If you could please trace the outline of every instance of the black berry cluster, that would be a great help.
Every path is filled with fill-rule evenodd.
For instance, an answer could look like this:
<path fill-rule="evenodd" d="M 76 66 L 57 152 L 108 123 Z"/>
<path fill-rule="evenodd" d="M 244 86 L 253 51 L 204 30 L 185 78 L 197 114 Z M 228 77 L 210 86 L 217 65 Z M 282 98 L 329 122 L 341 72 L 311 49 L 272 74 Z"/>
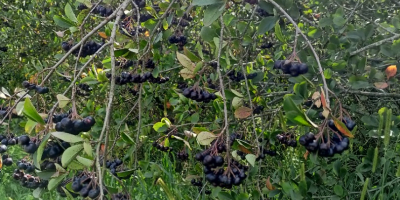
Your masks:
<path fill-rule="evenodd" d="M 268 49 L 273 47 L 273 43 L 269 42 L 265 42 L 267 43 L 264 43 L 260 46 L 262 50 L 263 49 Z"/>
<path fill-rule="evenodd" d="M 155 68 L 155 64 L 153 60 L 152 59 L 148 59 L 145 64 L 146 69 L 147 68 L 154 69 Z"/>
<path fill-rule="evenodd" d="M 125 194 L 119 193 L 115 193 L 117 194 L 113 194 L 111 197 L 111 200 L 130 200 L 129 196 L 128 196 Z"/>
<path fill-rule="evenodd" d="M 81 132 L 88 132 L 95 123 L 95 119 L 93 117 L 89 116 L 80 121 L 80 119 L 72 120 L 67 117 L 63 118 L 61 121 L 57 122 L 55 127 L 56 131 L 70 133 L 74 135 L 78 135 Z"/>
<path fill-rule="evenodd" d="M 139 8 L 143 8 L 146 7 L 146 1 L 144 0 L 133 0 L 134 3 L 135 1 L 135 3 Z"/>
<path fill-rule="evenodd" d="M 253 111 L 253 114 L 259 114 L 263 111 L 264 107 L 264 106 L 259 105 L 255 107 Z"/>
<path fill-rule="evenodd" d="M 34 172 L 35 168 L 32 163 L 28 162 L 24 159 L 23 159 L 19 161 L 17 161 L 16 166 L 17 164 L 17 169 L 20 170 L 22 170 L 27 173 L 31 173 Z"/>
<path fill-rule="evenodd" d="M 236 76 L 235 73 L 235 71 L 231 71 L 227 74 L 232 81 L 241 82 L 239 81 L 245 80 L 245 76 L 244 74 L 240 72 L 236 72 Z M 247 75 L 247 79 L 252 79 L 256 77 L 257 75 L 257 73 L 252 73 Z"/>
<path fill-rule="evenodd" d="M 0 47 L 0 51 L 7 52 L 8 51 L 8 47 L 4 46 L 5 47 Z"/>
<path fill-rule="evenodd" d="M 100 187 L 96 184 L 93 176 L 91 175 L 82 175 L 81 177 L 77 176 L 73 178 L 71 186 L 72 191 L 76 193 L 79 193 L 80 196 L 84 198 L 88 197 L 91 199 L 96 199 L 100 194 Z M 103 193 L 106 194 L 107 194 L 107 192 L 104 188 Z"/>
<path fill-rule="evenodd" d="M 208 86 L 210 89 L 218 90 L 217 84 L 216 86 L 211 79 L 212 78 L 208 78 L 207 80 Z"/>
<path fill-rule="evenodd" d="M 283 133 L 285 134 L 278 134 L 276 137 L 278 141 L 282 144 L 293 147 L 297 147 L 297 142 L 295 138 L 295 135 L 291 134 L 287 134 Z"/>
<path fill-rule="evenodd" d="M 5 154 L 3 154 L 2 157 L 2 164 L 5 166 L 11 166 L 13 164 L 13 160 L 9 155 Z"/>
<path fill-rule="evenodd" d="M 78 88 L 79 88 L 87 92 L 93 91 L 92 90 L 92 89 L 88 84 L 84 83 L 80 83 L 79 85 L 78 83 Z"/>
<path fill-rule="evenodd" d="M 172 147 L 168 147 L 164 146 L 163 145 L 158 143 L 156 141 L 152 143 L 153 147 L 156 147 L 158 150 L 163 151 L 165 152 L 173 150 L 172 149 Z"/>
<path fill-rule="evenodd" d="M 18 137 L 10 139 L 4 139 L 3 138 L 2 143 L 0 146 L 0 153 L 7 149 L 7 145 L 13 145 L 17 143 L 21 145 L 26 153 L 32 154 L 35 153 L 38 147 L 39 146 L 28 137 L 30 136 L 24 135 Z"/>
<path fill-rule="evenodd" d="M 147 13 L 141 13 L 140 16 L 140 22 L 144 22 L 150 19 L 151 19 L 155 18 L 151 15 Z M 137 16 L 136 13 L 135 13 L 132 18 L 135 20 L 137 20 Z"/>
<path fill-rule="evenodd" d="M 13 178 L 16 180 L 20 181 L 20 185 L 27 188 L 31 189 L 42 188 L 46 188 L 48 184 L 48 181 L 46 180 L 42 180 L 38 177 L 33 176 L 29 174 L 26 174 L 25 172 L 18 169 L 15 169 L 13 174 Z"/>
<path fill-rule="evenodd" d="M 90 42 L 86 42 L 83 46 L 80 56 L 83 57 L 89 56 L 95 54 L 99 48 L 100 49 L 103 46 L 104 42 L 100 43 L 98 43 L 94 41 L 88 41 Z M 74 45 L 70 42 L 64 42 L 66 41 L 62 42 L 62 49 L 65 51 L 69 51 L 73 46 Z M 78 56 L 80 48 L 76 48 L 72 53 L 73 54 L 76 56 Z"/>
<path fill-rule="evenodd" d="M 177 157 L 178 159 L 183 161 L 187 160 L 189 156 L 187 152 L 185 151 L 179 151 L 181 152 L 177 152 Z"/>
<path fill-rule="evenodd" d="M 113 12 L 113 9 L 108 7 L 105 7 L 101 5 L 98 5 L 93 11 L 94 14 L 97 14 L 101 16 L 106 17 L 110 16 Z"/>
<path fill-rule="evenodd" d="M 189 21 L 184 19 L 176 18 L 174 18 L 172 22 L 172 24 L 179 26 L 185 27 L 190 25 Z"/>
<path fill-rule="evenodd" d="M 260 154 L 257 156 L 256 161 L 262 160 L 265 159 L 265 155 L 267 155 L 272 156 L 272 157 L 277 155 L 276 151 L 272 150 L 269 149 L 264 147 L 265 146 L 260 146 L 259 148 Z M 259 138 L 258 140 L 261 144 L 264 140 L 263 138 Z M 242 156 L 241 154 L 240 156 Z M 239 153 L 238 154 L 239 156 Z"/>
<path fill-rule="evenodd" d="M 119 159 L 115 159 L 111 161 L 106 161 L 106 166 L 114 176 L 117 176 L 117 167 L 121 165 L 123 162 Z"/>
<path fill-rule="evenodd" d="M 167 83 L 165 82 L 169 81 L 169 77 L 160 77 L 154 78 L 151 72 L 146 72 L 143 74 L 132 74 L 128 72 L 122 72 L 121 75 L 116 77 L 115 80 L 116 84 L 119 85 L 124 85 L 130 83 L 142 83 L 147 81 L 151 83 L 155 83 L 160 84 Z M 107 72 L 106 77 L 110 79 L 111 78 L 111 74 Z"/>
<path fill-rule="evenodd" d="M 274 16 L 274 15 L 269 13 L 263 9 L 261 8 L 257 8 L 257 10 L 256 11 L 259 16 L 263 17 Z"/>
<path fill-rule="evenodd" d="M 274 69 L 281 69 L 284 74 L 289 74 L 294 77 L 296 77 L 299 75 L 304 74 L 308 72 L 308 68 L 307 64 L 303 63 L 298 63 L 292 62 L 289 60 L 278 60 L 274 62 Z"/>
<path fill-rule="evenodd" d="M 183 50 L 183 46 L 187 44 L 187 37 L 178 33 L 175 33 L 175 34 L 169 37 L 169 42 L 172 44 L 177 44 L 179 50 Z"/>
<path fill-rule="evenodd" d="M 77 8 L 78 10 L 82 10 L 87 9 L 89 8 L 85 5 L 86 4 L 80 3 Z"/>
<path fill-rule="evenodd" d="M 332 137 L 328 139 L 329 138 L 321 138 L 317 139 L 313 133 L 308 133 L 300 137 L 299 141 L 301 145 L 305 146 L 308 151 L 313 153 L 318 151 L 318 155 L 322 157 L 332 157 L 336 153 L 340 154 L 341 153 L 349 148 L 349 139 L 342 134 L 335 125 L 332 119 L 328 121 L 328 126 L 334 133 Z M 346 117 L 344 117 L 342 121 L 346 126 L 348 130 L 352 131 L 356 125 L 354 121 Z"/>
<path fill-rule="evenodd" d="M 36 90 L 36 92 L 40 94 L 44 94 L 49 92 L 49 88 L 45 87 L 42 87 L 32 83 L 30 83 L 27 81 L 23 81 L 22 84 L 24 88 L 31 90 Z"/>
<path fill-rule="evenodd" d="M 134 65 L 134 61 L 130 60 L 125 60 L 127 61 L 118 61 L 117 60 L 116 65 L 119 66 L 124 69 L 128 69 L 130 67 Z"/>
<path fill-rule="evenodd" d="M 46 147 L 43 152 L 42 156 L 42 160 L 49 158 L 54 159 L 62 155 L 65 150 L 66 149 L 70 147 L 70 144 L 67 142 L 63 141 L 60 145 L 58 142 L 52 143 L 48 143 Z"/>
<path fill-rule="evenodd" d="M 191 87 L 190 87 L 183 89 L 183 90 L 182 94 L 186 97 L 196 101 L 199 102 L 209 103 L 211 101 L 216 99 L 218 97 L 213 93 L 209 93 L 208 91 L 200 89 L 198 89 Z"/>
<path fill-rule="evenodd" d="M 192 185 L 198 187 L 199 192 L 202 190 L 203 184 L 201 180 L 193 179 L 192 178 L 191 183 Z M 211 195 L 211 191 L 209 190 L 205 190 L 205 194 L 209 195 L 210 193 Z"/>

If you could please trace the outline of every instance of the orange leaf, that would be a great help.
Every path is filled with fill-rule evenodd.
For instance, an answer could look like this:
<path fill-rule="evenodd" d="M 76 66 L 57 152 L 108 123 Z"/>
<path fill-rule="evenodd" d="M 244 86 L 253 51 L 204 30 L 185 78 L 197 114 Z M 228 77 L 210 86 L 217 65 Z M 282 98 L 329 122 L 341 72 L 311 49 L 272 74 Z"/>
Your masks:
<path fill-rule="evenodd" d="M 354 138 L 354 136 L 347 128 L 344 124 L 344 123 L 336 119 L 334 119 L 334 123 L 336 127 L 339 131 L 340 132 L 344 135 L 351 138 Z"/>
<path fill-rule="evenodd" d="M 374 83 L 375 87 L 378 89 L 384 89 L 388 87 L 388 84 L 385 82 L 378 82 Z"/>
<path fill-rule="evenodd" d="M 171 108 L 171 104 L 172 103 L 168 102 L 166 104 L 167 109 L 170 109 Z"/>
<path fill-rule="evenodd" d="M 309 151 L 306 151 L 306 152 L 303 156 L 305 160 L 307 160 L 309 153 Z"/>
<path fill-rule="evenodd" d="M 150 36 L 150 32 L 148 31 L 147 31 L 144 33 L 145 37 L 149 37 Z"/>
<path fill-rule="evenodd" d="M 105 39 L 109 38 L 108 37 L 105 32 L 100 32 L 98 33 L 100 36 L 101 37 Z"/>
<path fill-rule="evenodd" d="M 395 75 L 397 72 L 397 66 L 395 65 L 390 65 L 390 66 L 386 68 L 385 72 L 387 77 L 387 79 L 389 79 L 394 76 L 395 76 Z"/>
<path fill-rule="evenodd" d="M 244 147 L 245 146 L 239 145 L 239 150 L 247 154 L 251 154 L 252 152 Z"/>
<path fill-rule="evenodd" d="M 234 114 L 236 118 L 243 119 L 248 117 L 252 114 L 253 110 L 249 108 L 245 107 L 241 107 L 237 109 Z"/>
<path fill-rule="evenodd" d="M 266 187 L 270 190 L 271 190 L 271 191 L 275 189 L 275 187 L 271 184 L 270 179 L 270 178 L 269 176 L 266 183 Z"/>

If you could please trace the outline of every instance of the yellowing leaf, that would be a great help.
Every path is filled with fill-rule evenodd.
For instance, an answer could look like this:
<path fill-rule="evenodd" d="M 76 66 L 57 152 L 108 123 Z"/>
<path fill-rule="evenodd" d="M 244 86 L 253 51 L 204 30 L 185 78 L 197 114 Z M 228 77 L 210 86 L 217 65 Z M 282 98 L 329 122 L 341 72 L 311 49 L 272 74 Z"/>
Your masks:
<path fill-rule="evenodd" d="M 397 66 L 395 65 L 390 65 L 390 66 L 386 68 L 385 72 L 387 77 L 387 79 L 389 79 L 394 76 L 395 76 L 395 75 L 397 72 Z"/>
<path fill-rule="evenodd" d="M 315 107 L 316 105 L 319 109 L 321 105 L 321 101 L 320 99 L 321 95 L 320 92 L 316 91 L 318 92 L 314 92 L 312 96 L 312 100 L 314 101 Z"/>
<path fill-rule="evenodd" d="M 234 114 L 236 118 L 243 119 L 248 117 L 252 114 L 253 110 L 249 108 L 245 107 L 241 107 L 237 109 Z"/>
<path fill-rule="evenodd" d="M 216 136 L 215 135 L 211 133 L 206 131 L 203 131 L 199 133 L 196 138 L 198 143 L 201 145 L 208 145 L 216 138 L 218 137 Z"/>
<path fill-rule="evenodd" d="M 182 78 L 186 79 L 190 79 L 195 77 L 195 76 L 194 72 L 186 68 L 182 69 L 179 73 L 180 74 Z"/>
<path fill-rule="evenodd" d="M 388 84 L 385 82 L 375 82 L 374 84 L 377 89 L 384 89 L 388 87 Z"/>
<path fill-rule="evenodd" d="M 178 52 L 177 53 L 177 58 L 181 65 L 193 72 L 195 69 L 195 64 L 191 62 L 191 60 L 185 55 Z"/>
<path fill-rule="evenodd" d="M 325 108 L 324 107 L 324 112 L 323 110 L 322 115 L 326 118 L 328 118 L 330 111 Z"/>
<path fill-rule="evenodd" d="M 340 132 L 344 135 L 351 138 L 354 138 L 354 136 L 347 128 L 344 123 L 335 118 L 334 119 L 334 123 L 336 127 L 339 131 Z"/>
<path fill-rule="evenodd" d="M 238 146 L 238 147 L 240 151 L 241 151 L 247 154 L 251 154 L 252 152 L 243 146 L 241 145 Z"/>
<path fill-rule="evenodd" d="M 70 99 L 61 94 L 59 94 L 55 97 L 57 97 L 59 105 L 59 108 L 64 108 L 70 101 Z"/>

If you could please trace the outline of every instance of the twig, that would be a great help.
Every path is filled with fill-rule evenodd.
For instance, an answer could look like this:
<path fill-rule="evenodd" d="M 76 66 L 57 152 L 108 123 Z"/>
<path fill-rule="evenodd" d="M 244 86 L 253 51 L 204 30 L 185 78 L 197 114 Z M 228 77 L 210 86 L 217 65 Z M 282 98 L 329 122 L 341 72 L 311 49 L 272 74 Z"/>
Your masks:
<path fill-rule="evenodd" d="M 268 1 L 271 3 L 282 12 L 285 16 L 293 25 L 296 29 L 302 36 L 305 40 L 313 53 L 319 68 L 319 72 L 322 78 L 323 83 L 325 92 L 325 98 L 328 106 L 329 108 L 330 103 L 329 99 L 328 86 L 326 82 L 325 75 L 324 77 L 323 69 L 320 62 L 319 57 L 316 52 L 310 41 L 309 41 L 307 37 L 300 29 L 297 24 L 283 8 L 273 0 L 265 0 L 267 3 Z"/>
<path fill-rule="evenodd" d="M 357 50 L 350 53 L 351 56 L 355 55 L 359 53 L 369 49 L 375 47 L 379 46 L 386 42 L 394 40 L 398 38 L 400 38 L 400 34 L 395 34 L 394 36 L 387 38 L 371 44 L 361 48 Z"/>
<path fill-rule="evenodd" d="M 94 34 L 98 32 L 97 31 L 106 25 L 110 20 L 114 18 L 117 14 L 118 8 L 115 12 L 108 17 L 106 18 L 97 26 L 91 31 L 79 42 L 68 51 L 54 66 L 50 68 L 50 71 L 46 77 L 45 77 L 40 85 L 41 86 L 43 86 L 44 82 L 46 82 L 54 72 L 56 68 L 60 65 L 67 59 L 70 54 L 83 44 L 84 40 L 85 41 Z"/>
<path fill-rule="evenodd" d="M 136 138 L 135 140 L 136 144 L 135 157 L 134 168 L 137 168 L 137 153 L 139 146 L 140 145 L 137 145 L 139 141 L 140 132 L 141 128 L 141 110 L 142 106 L 141 104 L 142 96 L 142 92 L 143 88 L 141 87 L 144 85 L 140 84 L 139 90 L 138 107 L 138 125 L 137 129 Z"/>
<path fill-rule="evenodd" d="M 97 7 L 100 3 L 102 3 L 103 0 L 99 0 L 94 6 L 92 6 L 91 10 L 89 12 L 82 22 L 82 23 L 79 28 L 80 29 L 82 29 L 87 20 L 90 16 L 90 15 Z"/>
<path fill-rule="evenodd" d="M 230 151 L 229 134 L 229 124 L 228 117 L 227 102 L 226 98 L 225 93 L 223 78 L 221 72 L 220 64 L 220 60 L 223 44 L 224 23 L 223 20 L 222 15 L 220 18 L 221 26 L 220 36 L 219 41 L 219 45 L 217 61 L 217 71 L 219 79 L 220 85 L 221 95 L 223 100 L 224 110 L 224 120 L 225 122 L 223 130 L 221 133 L 224 131 L 226 132 L 226 152 L 231 152 Z M 227 153 L 226 156 L 227 156 L 228 166 L 230 166 L 230 164 L 229 153 Z"/>
<path fill-rule="evenodd" d="M 112 111 L 112 104 L 114 96 L 115 84 L 115 62 L 114 43 L 116 35 L 117 27 L 123 13 L 124 9 L 128 6 L 129 0 L 125 0 L 114 13 L 116 13 L 116 18 L 109 41 L 112 45 L 110 46 L 111 68 L 111 82 L 110 87 L 109 100 L 108 105 L 106 110 L 106 114 L 103 126 L 98 142 L 96 150 L 96 169 L 98 176 L 98 181 L 100 189 L 100 194 L 99 199 L 104 199 L 103 184 L 103 176 L 105 168 L 104 167 L 107 159 L 103 156 L 103 170 L 101 169 L 100 162 L 100 152 L 101 142 L 105 134 L 106 136 L 106 142 L 108 141 L 109 127 L 110 120 Z M 104 155 L 106 155 L 107 147 L 106 145 Z"/>

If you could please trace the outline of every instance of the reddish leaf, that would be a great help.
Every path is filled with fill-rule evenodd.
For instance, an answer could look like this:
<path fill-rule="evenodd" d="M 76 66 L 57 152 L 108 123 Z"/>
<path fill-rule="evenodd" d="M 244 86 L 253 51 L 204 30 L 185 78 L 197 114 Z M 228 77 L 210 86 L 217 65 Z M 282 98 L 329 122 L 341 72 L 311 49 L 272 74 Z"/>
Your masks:
<path fill-rule="evenodd" d="M 378 82 L 374 83 L 375 87 L 378 89 L 384 89 L 388 87 L 388 84 L 385 82 Z"/>
<path fill-rule="evenodd" d="M 354 138 L 354 136 L 347 128 L 344 123 L 340 121 L 335 118 L 334 121 L 334 123 L 336 127 L 339 131 L 340 132 L 344 135 L 351 138 Z"/>
<path fill-rule="evenodd" d="M 239 145 L 239 150 L 247 154 L 251 154 L 252 152 L 244 147 L 245 146 Z"/>
<path fill-rule="evenodd" d="M 323 108 L 329 108 L 329 106 L 327 106 L 327 103 L 325 97 L 325 93 L 323 92 L 325 92 L 322 88 L 321 86 L 321 102 L 323 106 Z"/>
<path fill-rule="evenodd" d="M 252 114 L 253 110 L 249 108 L 245 107 L 241 107 L 237 109 L 234 114 L 236 118 L 243 119 L 248 117 Z"/>
<path fill-rule="evenodd" d="M 309 151 L 306 151 L 306 152 L 303 156 L 305 160 L 307 160 L 309 153 Z"/>
<path fill-rule="evenodd" d="M 98 33 L 100 36 L 101 37 L 105 39 L 109 38 L 108 37 L 105 32 L 100 32 Z"/>
<path fill-rule="evenodd" d="M 390 65 L 390 66 L 386 68 L 385 72 L 387 77 L 387 79 L 389 79 L 394 76 L 395 76 L 395 75 L 397 72 L 397 66 L 395 65 Z"/>
<path fill-rule="evenodd" d="M 270 176 L 269 176 L 266 182 L 266 187 L 269 188 L 267 189 L 271 191 L 275 189 L 275 187 L 271 184 L 270 180 Z"/>

